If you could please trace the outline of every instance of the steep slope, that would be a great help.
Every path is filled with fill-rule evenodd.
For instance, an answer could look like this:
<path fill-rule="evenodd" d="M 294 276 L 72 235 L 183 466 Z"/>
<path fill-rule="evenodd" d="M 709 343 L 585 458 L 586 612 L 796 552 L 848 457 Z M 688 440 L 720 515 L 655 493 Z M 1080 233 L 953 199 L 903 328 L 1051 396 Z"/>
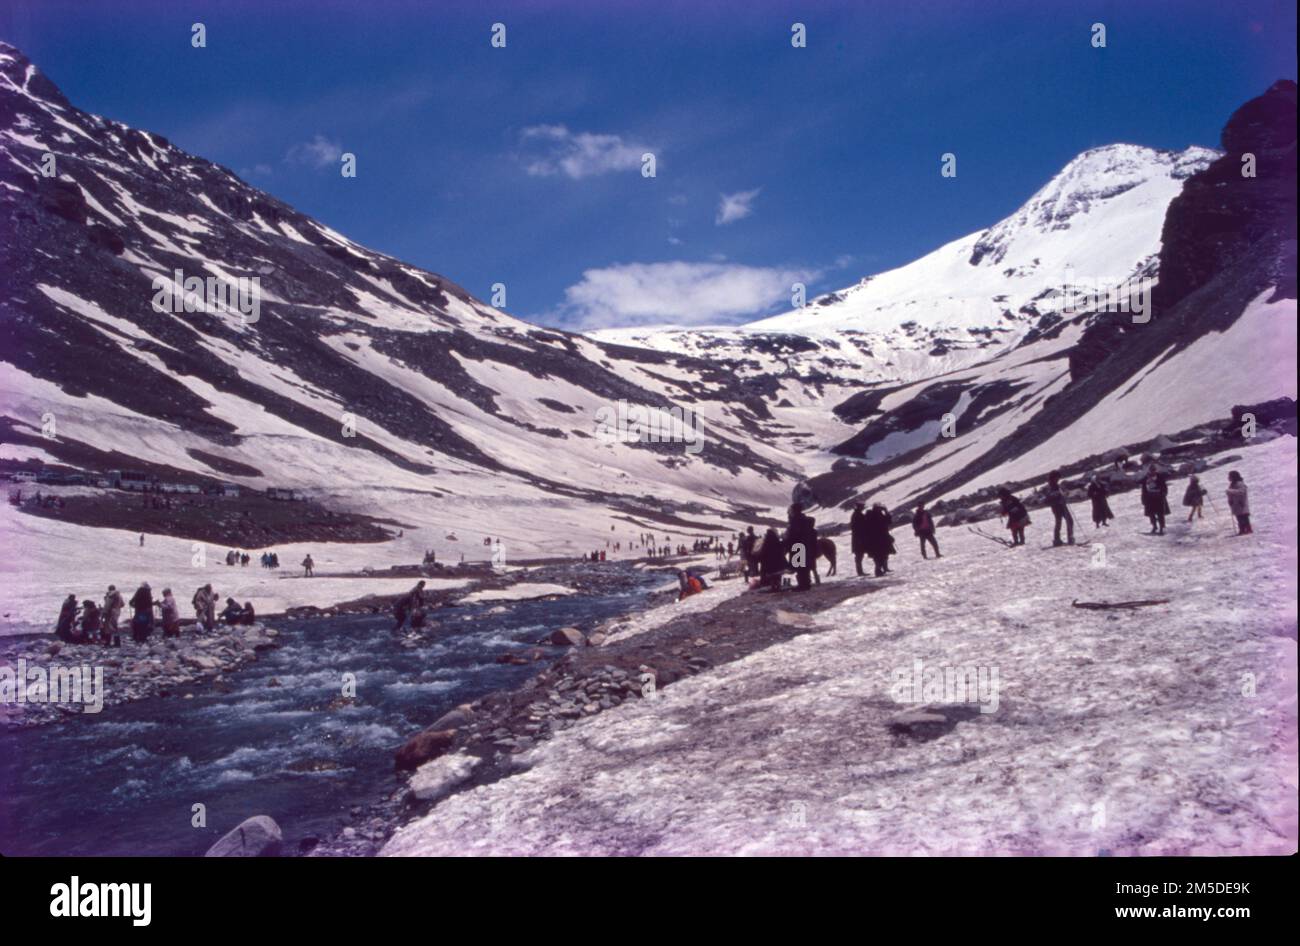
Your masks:
<path fill-rule="evenodd" d="M 489 307 L 447 279 L 366 249 L 159 136 L 81 112 L 13 46 L 0 45 L 0 265 L 0 414 L 7 458 L 92 470 L 141 469 L 176 482 L 303 487 L 345 506 L 449 522 L 453 500 L 482 507 L 482 530 L 507 535 L 520 510 L 550 503 L 569 509 L 520 540 L 531 547 L 568 530 L 563 521 L 600 516 L 599 529 L 608 537 L 610 515 L 665 514 L 684 505 L 729 516 L 742 504 L 766 505 L 786 493 L 793 469 L 774 451 L 756 450 L 724 429 L 705 429 L 698 452 L 681 444 L 616 440 L 596 436 L 597 415 L 622 401 L 666 410 L 675 407 L 654 375 L 654 354 L 615 369 L 607 354 L 586 338 L 536 327 Z M 257 312 L 205 304 L 213 292 L 229 293 L 258 279 Z M 585 526 L 552 546 L 586 548 Z M 177 299 L 197 311 L 160 311 L 174 285 Z M 709 364 L 691 365 L 692 376 L 708 375 Z"/>

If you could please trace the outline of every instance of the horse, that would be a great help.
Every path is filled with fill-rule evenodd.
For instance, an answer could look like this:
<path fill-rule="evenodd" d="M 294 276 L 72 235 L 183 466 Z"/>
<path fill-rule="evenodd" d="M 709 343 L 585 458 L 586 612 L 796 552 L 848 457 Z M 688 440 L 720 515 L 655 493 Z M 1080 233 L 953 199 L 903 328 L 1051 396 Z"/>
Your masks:
<path fill-rule="evenodd" d="M 812 563 L 813 576 L 816 584 L 820 584 L 820 576 L 816 561 L 821 558 L 825 558 L 829 566 L 826 577 L 837 575 L 837 550 L 833 541 L 827 537 L 819 537 L 816 544 L 815 552 Z M 758 574 L 762 553 L 764 538 L 760 538 L 754 545 L 752 553 L 746 560 L 746 564 L 749 568 L 751 574 Z"/>
<path fill-rule="evenodd" d="M 827 573 L 828 577 L 836 575 L 837 569 L 837 550 L 833 541 L 829 537 L 818 537 L 816 548 L 816 555 L 813 563 L 814 577 L 819 581 L 816 563 L 816 558 L 825 558 L 829 566 Z"/>

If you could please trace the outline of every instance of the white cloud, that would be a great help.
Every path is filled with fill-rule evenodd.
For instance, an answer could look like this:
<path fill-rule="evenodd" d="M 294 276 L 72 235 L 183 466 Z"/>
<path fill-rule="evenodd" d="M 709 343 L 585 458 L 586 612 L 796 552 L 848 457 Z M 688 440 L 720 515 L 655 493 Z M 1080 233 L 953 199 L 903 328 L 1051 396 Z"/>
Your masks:
<path fill-rule="evenodd" d="M 286 162 L 311 165 L 317 167 L 324 167 L 339 161 L 342 154 L 341 145 L 326 138 L 318 133 L 310 142 L 301 143 L 293 146 L 286 155 Z"/>
<path fill-rule="evenodd" d="M 751 216 L 753 212 L 753 202 L 760 192 L 761 188 L 757 188 L 753 190 L 721 195 L 715 223 L 720 226 L 728 224 Z"/>
<path fill-rule="evenodd" d="M 643 153 L 654 152 L 654 148 L 630 142 L 618 135 L 572 132 L 564 125 L 539 125 L 526 128 L 520 133 L 520 142 L 523 153 L 520 157 L 529 176 L 553 176 L 562 174 L 575 180 L 609 172 L 639 169 Z"/>
<path fill-rule="evenodd" d="M 703 263 L 675 261 L 644 264 L 622 264 L 584 271 L 581 281 L 565 290 L 566 301 L 560 316 L 565 322 L 580 329 L 666 324 L 689 325 L 715 324 L 759 317 L 774 305 L 790 305 L 793 282 L 810 282 L 818 277 L 818 271 L 778 267 L 757 267 L 731 263 Z"/>

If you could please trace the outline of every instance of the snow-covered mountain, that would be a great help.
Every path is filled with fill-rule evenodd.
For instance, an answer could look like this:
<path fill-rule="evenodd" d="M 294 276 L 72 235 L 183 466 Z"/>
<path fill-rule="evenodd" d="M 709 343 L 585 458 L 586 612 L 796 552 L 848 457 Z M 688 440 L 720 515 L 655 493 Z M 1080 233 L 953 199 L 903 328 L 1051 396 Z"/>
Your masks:
<path fill-rule="evenodd" d="M 1136 277 L 1154 276 L 1165 212 L 1189 176 L 1208 167 L 1219 153 L 1198 146 L 1174 153 L 1126 143 L 1091 149 L 1073 160 L 1012 215 L 989 228 L 952 241 L 915 261 L 814 299 L 800 309 L 724 331 L 608 330 L 596 336 L 668 351 L 753 359 L 769 372 L 774 337 L 795 335 L 814 343 L 785 355 L 794 370 L 833 372 L 873 380 L 914 380 L 984 361 L 1056 323 L 1062 308 L 1095 287 L 1119 286 Z"/>
<path fill-rule="evenodd" d="M 774 430 L 789 430 L 783 442 L 803 457 L 824 505 L 841 504 L 868 492 L 893 505 L 954 496 L 1004 480 L 1042 476 L 1054 466 L 1227 416 L 1233 405 L 1295 395 L 1295 154 L 1294 83 L 1283 81 L 1237 111 L 1225 128 L 1222 152 L 1196 147 L 1173 153 L 1124 143 L 1090 150 L 1072 161 L 1012 216 L 905 265 L 816 299 L 798 310 L 726 330 L 607 330 L 596 337 L 717 361 L 738 378 L 767 385 Z M 1242 177 L 1242 159 L 1248 153 L 1258 156 L 1257 176 Z"/>
<path fill-rule="evenodd" d="M 293 487 L 317 491 L 338 507 L 362 509 L 411 524 L 430 520 L 515 539 L 517 547 L 589 548 L 583 535 L 609 534 L 613 518 L 666 517 L 687 506 L 730 515 L 743 505 L 766 506 L 787 494 L 795 469 L 779 454 L 705 423 L 699 451 L 678 443 L 626 442 L 596 435 L 597 415 L 621 402 L 671 410 L 660 370 L 711 378 L 709 363 L 668 366 L 652 352 L 628 353 L 617 361 L 591 339 L 522 322 L 479 301 L 448 279 L 366 249 L 165 139 L 79 110 L 14 47 L 0 44 L 0 265 L 5 275 L 0 301 L 0 408 L 5 458 L 94 470 L 141 469 L 171 481 Z M 192 299 L 186 281 L 194 278 L 208 294 L 257 278 L 261 302 L 254 318 L 237 310 L 158 311 L 160 278 L 165 302 Z"/>
<path fill-rule="evenodd" d="M 426 547 L 455 555 L 459 540 L 501 535 L 517 552 L 577 553 L 647 529 L 686 538 L 780 512 L 794 482 L 811 476 L 826 508 L 868 492 L 894 505 L 965 493 L 1000 478 L 1031 476 L 1110 447 L 1226 416 L 1232 405 L 1295 394 L 1295 85 L 1282 82 L 1238 112 L 1225 131 L 1223 155 L 1199 147 L 1176 153 L 1120 144 L 1081 154 L 1007 220 L 791 313 L 729 331 L 569 333 L 536 327 L 482 303 L 455 283 L 366 248 L 160 137 L 78 110 L 18 49 L 0 43 L 0 463 L 148 471 L 171 481 L 306 488 L 332 509 L 367 513 L 406 527 L 380 559 L 411 562 Z M 704 429 L 701 449 L 597 436 L 597 421 L 620 403 L 694 412 Z M 1150 322 L 1089 307 L 1064 312 L 1075 289 L 1176 272 L 1156 290 Z M 157 298 L 187 300 L 193 277 L 207 293 L 259 280 L 257 320 L 235 309 L 159 310 Z M 1260 154 L 1258 177 L 1238 176 L 1246 149 Z M 369 560 L 342 549 L 316 555 L 346 565 Z M 956 418 L 956 437 L 941 436 L 943 415 Z"/>

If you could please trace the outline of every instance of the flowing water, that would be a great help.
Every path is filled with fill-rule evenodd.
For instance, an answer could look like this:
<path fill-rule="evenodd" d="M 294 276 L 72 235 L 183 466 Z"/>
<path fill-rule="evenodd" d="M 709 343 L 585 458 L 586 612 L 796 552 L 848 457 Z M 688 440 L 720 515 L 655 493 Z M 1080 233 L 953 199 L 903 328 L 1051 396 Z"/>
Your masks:
<path fill-rule="evenodd" d="M 342 827 L 351 808 L 388 797 L 401 783 L 393 773 L 393 752 L 406 738 L 453 706 L 519 683 L 540 670 L 539 664 L 516 666 L 495 663 L 501 652 L 526 647 L 561 625 L 586 625 L 637 608 L 644 600 L 644 589 L 622 593 L 514 603 L 502 610 L 488 604 L 430 612 L 437 626 L 415 649 L 404 648 L 389 615 L 362 615 L 269 622 L 280 631 L 279 648 L 226 677 L 226 693 L 206 684 L 187 688 L 195 694 L 151 698 L 44 726 L 0 732 L 0 852 L 9 855 L 200 855 L 223 834 L 253 814 L 268 814 L 281 825 L 288 853 L 306 836 L 328 836 Z M 344 673 L 355 674 L 357 700 L 350 706 L 340 702 Z M 207 826 L 195 827 L 195 805 L 203 805 Z"/>

